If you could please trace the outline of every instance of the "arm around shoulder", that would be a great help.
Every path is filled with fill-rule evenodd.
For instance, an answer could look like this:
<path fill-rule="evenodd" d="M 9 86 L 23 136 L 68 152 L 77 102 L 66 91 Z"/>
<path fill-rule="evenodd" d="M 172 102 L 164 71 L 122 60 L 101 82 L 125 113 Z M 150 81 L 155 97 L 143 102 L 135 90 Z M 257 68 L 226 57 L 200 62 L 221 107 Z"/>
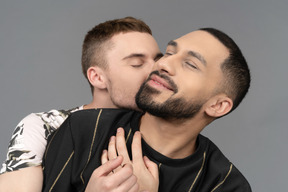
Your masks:
<path fill-rule="evenodd" d="M 11 172 L 7 172 L 1 175 L 0 176 L 0 187 L 1 191 L 17 192 L 21 191 L 22 192 L 40 192 L 42 188 L 43 177 L 42 168 L 41 166 L 38 166 L 34 167 L 30 167 Z"/>

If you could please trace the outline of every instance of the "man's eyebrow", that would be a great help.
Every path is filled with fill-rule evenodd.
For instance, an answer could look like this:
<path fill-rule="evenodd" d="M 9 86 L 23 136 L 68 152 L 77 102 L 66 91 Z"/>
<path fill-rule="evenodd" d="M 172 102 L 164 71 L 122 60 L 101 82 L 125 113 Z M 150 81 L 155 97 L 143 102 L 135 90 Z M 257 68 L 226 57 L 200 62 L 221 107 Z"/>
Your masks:
<path fill-rule="evenodd" d="M 207 62 L 206 61 L 202 55 L 194 51 L 188 51 L 188 55 L 192 56 L 196 58 L 202 63 L 206 66 Z"/>
<path fill-rule="evenodd" d="M 168 47 L 169 45 L 172 46 L 177 47 L 177 42 L 176 42 L 172 40 L 168 42 Z"/>
<path fill-rule="evenodd" d="M 141 57 L 145 57 L 145 55 L 140 53 L 133 53 L 127 56 L 122 59 L 123 60 L 136 57 L 136 58 L 139 57 L 137 58 Z"/>
<path fill-rule="evenodd" d="M 163 58 L 163 54 L 160 52 L 155 56 L 154 60 L 157 60 L 161 58 L 162 56 Z"/>
<path fill-rule="evenodd" d="M 123 60 L 131 58 L 141 58 L 145 57 L 145 54 L 137 53 L 133 53 L 127 56 L 122 59 Z M 164 55 L 160 52 L 158 53 L 157 53 L 154 59 L 155 60 L 161 59 L 160 58 Z"/>
<path fill-rule="evenodd" d="M 206 61 L 202 55 L 194 51 L 188 51 L 188 55 L 192 56 L 196 58 L 202 63 L 206 66 L 207 62 Z M 177 47 L 178 46 L 177 42 L 176 42 L 172 40 L 168 43 L 168 47 L 169 46 Z"/>

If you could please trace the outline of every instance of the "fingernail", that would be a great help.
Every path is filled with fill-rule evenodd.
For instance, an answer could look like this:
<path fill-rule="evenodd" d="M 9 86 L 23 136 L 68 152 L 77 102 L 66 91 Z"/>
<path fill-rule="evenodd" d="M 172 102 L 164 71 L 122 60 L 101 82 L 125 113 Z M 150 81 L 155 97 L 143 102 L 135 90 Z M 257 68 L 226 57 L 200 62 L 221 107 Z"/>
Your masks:
<path fill-rule="evenodd" d="M 111 138 L 110 136 L 110 141 L 112 141 L 116 138 L 113 136 Z"/>
<path fill-rule="evenodd" d="M 140 133 L 141 132 L 137 131 L 136 130 L 135 135 L 139 135 Z"/>

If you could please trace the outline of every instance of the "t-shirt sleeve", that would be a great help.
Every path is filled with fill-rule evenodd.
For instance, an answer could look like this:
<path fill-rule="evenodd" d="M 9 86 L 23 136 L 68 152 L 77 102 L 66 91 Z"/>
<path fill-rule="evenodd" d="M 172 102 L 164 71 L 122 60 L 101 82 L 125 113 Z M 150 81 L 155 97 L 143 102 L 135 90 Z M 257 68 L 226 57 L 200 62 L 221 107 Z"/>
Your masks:
<path fill-rule="evenodd" d="M 6 159 L 2 164 L 1 173 L 9 172 L 21 169 L 22 168 L 37 166 L 41 165 L 44 152 L 47 144 L 47 140 L 48 136 L 56 130 L 63 122 L 67 117 L 67 115 L 61 111 L 56 110 L 52 110 L 48 112 L 36 113 L 32 113 L 20 121 L 13 132 L 12 137 L 9 143 Z"/>
<path fill-rule="evenodd" d="M 40 117 L 33 113 L 32 113 L 19 122 L 14 131 L 12 135 L 11 139 L 9 143 L 6 159 L 2 165 L 1 173 L 13 171 L 18 170 L 22 168 L 41 165 L 43 153 L 45 149 L 46 143 L 46 139 L 45 141 L 43 126 L 44 124 Z"/>

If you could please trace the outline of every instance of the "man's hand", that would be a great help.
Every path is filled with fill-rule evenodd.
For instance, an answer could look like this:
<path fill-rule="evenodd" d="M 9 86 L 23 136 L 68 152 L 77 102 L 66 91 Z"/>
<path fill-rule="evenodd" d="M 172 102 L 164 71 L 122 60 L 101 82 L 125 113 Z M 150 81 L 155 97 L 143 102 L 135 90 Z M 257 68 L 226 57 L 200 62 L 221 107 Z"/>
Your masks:
<path fill-rule="evenodd" d="M 109 160 L 117 158 L 117 154 L 123 156 L 124 160 L 123 159 L 123 164 L 131 164 L 133 167 L 133 173 L 137 176 L 138 180 L 139 187 L 139 191 L 143 191 L 156 192 L 158 191 L 159 182 L 159 178 L 158 167 L 154 162 L 150 161 L 147 157 L 143 157 L 142 153 L 141 140 L 141 133 L 138 131 L 134 133 L 132 144 L 132 161 L 130 160 L 128 152 L 126 147 L 126 143 L 123 129 L 119 128 L 117 131 L 116 137 L 114 136 L 111 137 L 108 147 L 108 154 L 105 150 L 102 157 L 102 164 Z M 114 170 L 114 174 L 121 170 L 121 166 Z"/>
<path fill-rule="evenodd" d="M 115 192 L 137 192 L 139 189 L 136 176 L 133 173 L 133 169 L 131 165 L 129 164 L 123 166 L 123 168 L 120 164 L 124 161 L 122 156 L 118 156 L 118 157 L 109 161 L 108 161 L 96 169 L 94 171 L 91 176 L 87 186 L 85 192 Z M 122 167 L 117 172 L 118 173 L 111 174 L 111 172 L 119 166 Z"/>

